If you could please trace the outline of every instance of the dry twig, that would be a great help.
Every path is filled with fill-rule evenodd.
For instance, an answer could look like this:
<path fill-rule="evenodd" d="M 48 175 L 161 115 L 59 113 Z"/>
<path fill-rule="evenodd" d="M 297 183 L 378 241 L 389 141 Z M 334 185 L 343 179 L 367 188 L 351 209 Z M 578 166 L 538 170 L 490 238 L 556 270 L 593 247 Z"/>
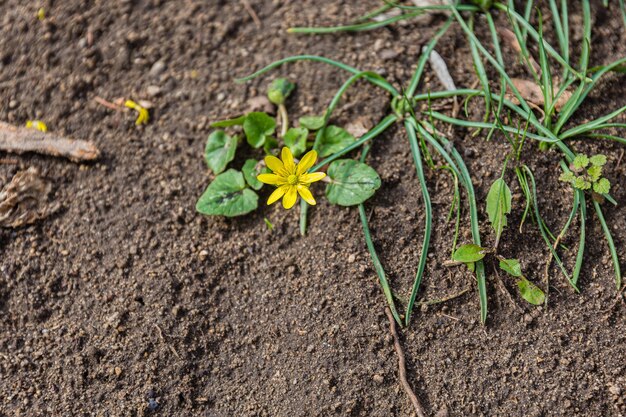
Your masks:
<path fill-rule="evenodd" d="M 404 354 L 400 342 L 396 329 L 395 320 L 389 308 L 385 309 L 390 324 L 389 328 L 394 340 L 394 346 L 398 359 L 399 378 L 402 386 L 414 407 L 418 417 L 425 417 L 425 412 L 423 407 L 408 382 L 406 375 L 406 367 Z"/>
<path fill-rule="evenodd" d="M 258 28 L 261 28 L 262 24 L 258 16 L 250 4 L 248 0 L 241 0 L 241 2 L 244 7 L 253 20 L 255 24 Z"/>
<path fill-rule="evenodd" d="M 64 157 L 76 162 L 85 161 L 91 161 L 99 158 L 100 152 L 92 142 L 81 140 L 76 140 L 63 137 L 50 133 L 44 133 L 36 130 L 19 127 L 0 122 L 0 151 L 3 151 L 20 154 L 30 152 L 54 156 Z"/>

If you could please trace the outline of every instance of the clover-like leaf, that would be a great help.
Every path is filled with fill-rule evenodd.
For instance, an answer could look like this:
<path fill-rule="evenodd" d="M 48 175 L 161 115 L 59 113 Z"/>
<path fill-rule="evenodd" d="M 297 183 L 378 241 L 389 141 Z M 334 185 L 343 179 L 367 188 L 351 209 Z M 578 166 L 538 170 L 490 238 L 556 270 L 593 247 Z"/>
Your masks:
<path fill-rule="evenodd" d="M 524 299 L 531 304 L 536 305 L 542 305 L 545 301 L 545 295 L 543 291 L 537 286 L 525 278 L 523 276 L 518 283 L 518 288 L 523 299 Z"/>
<path fill-rule="evenodd" d="M 332 162 L 328 169 L 327 174 L 331 181 L 326 188 L 326 195 L 330 203 L 345 206 L 350 206 L 359 204 L 370 198 L 381 185 L 381 180 L 375 170 L 364 163 L 349 159 L 343 159 Z"/>
<path fill-rule="evenodd" d="M 585 168 L 589 165 L 589 159 L 586 155 L 582 154 L 577 154 L 579 155 L 576 155 L 572 163 L 571 167 L 573 171 L 578 172 L 582 171 Z"/>
<path fill-rule="evenodd" d="M 601 154 L 597 154 L 589 158 L 589 162 L 590 162 L 592 166 L 599 167 L 601 167 L 605 165 L 607 161 L 607 157 L 605 155 Z"/>
<path fill-rule="evenodd" d="M 599 194 L 608 194 L 610 191 L 611 185 L 608 179 L 604 178 L 601 178 L 600 180 L 593 184 L 593 191 L 594 191 Z"/>
<path fill-rule="evenodd" d="M 202 214 L 211 215 L 220 215 L 230 217 L 246 214 L 256 209 L 258 205 L 258 195 L 252 190 L 247 187 L 242 173 L 233 169 L 230 169 L 225 172 L 217 176 L 209 185 L 196 204 L 196 210 Z"/>
<path fill-rule="evenodd" d="M 237 136 L 231 137 L 221 130 L 217 130 L 209 135 L 205 148 L 204 157 L 208 167 L 216 174 L 221 173 L 226 167 L 228 163 L 234 159 L 238 140 Z"/>
<path fill-rule="evenodd" d="M 277 78 L 269 85 L 267 93 L 269 100 L 276 105 L 280 105 L 284 103 L 286 99 L 291 93 L 295 89 L 295 84 L 291 82 L 285 78 Z"/>
<path fill-rule="evenodd" d="M 510 189 L 502 178 L 498 178 L 492 185 L 487 196 L 486 208 L 490 222 L 496 234 L 495 247 L 497 247 L 499 240 L 504 228 L 507 224 L 507 216 L 511 211 L 511 205 L 512 199 Z"/>
<path fill-rule="evenodd" d="M 342 150 L 343 149 L 353 143 L 356 139 L 347 131 L 337 126 L 331 125 L 325 127 L 321 135 L 318 152 L 320 157 L 325 157 Z"/>
<path fill-rule="evenodd" d="M 484 258 L 486 254 L 485 249 L 475 244 L 466 244 L 457 248 L 453 255 L 452 254 L 452 259 L 457 262 L 468 263 L 473 263 L 478 261 Z"/>
<path fill-rule="evenodd" d="M 267 167 L 263 166 L 256 160 L 252 159 L 247 159 L 242 168 L 242 172 L 246 181 L 250 187 L 258 191 L 264 185 L 257 178 L 258 175 L 264 173 L 269 173 L 270 171 Z"/>
<path fill-rule="evenodd" d="M 247 115 L 243 123 L 243 127 L 247 141 L 253 148 L 258 148 L 264 145 L 267 137 L 271 136 L 275 131 L 276 123 L 274 119 L 265 113 L 261 112 L 252 112 Z"/>
<path fill-rule="evenodd" d="M 520 262 L 516 259 L 501 259 L 499 263 L 499 267 L 506 272 L 511 275 L 515 277 L 522 277 L 522 274 Z"/>
<path fill-rule="evenodd" d="M 246 118 L 246 114 L 236 118 L 219 121 L 210 124 L 211 127 L 216 128 L 222 128 L 229 127 L 237 125 L 243 125 Z"/>
<path fill-rule="evenodd" d="M 300 126 L 308 129 L 312 131 L 321 129 L 324 125 L 324 118 L 320 116 L 304 116 L 299 118 L 299 122 Z"/>
<path fill-rule="evenodd" d="M 587 190 L 591 188 L 591 183 L 583 176 L 579 176 L 577 177 L 576 177 L 573 184 L 575 188 L 582 190 Z"/>
<path fill-rule="evenodd" d="M 285 145 L 290 149 L 294 157 L 298 157 L 306 151 L 306 143 L 309 132 L 307 128 L 301 127 L 297 128 L 290 128 L 285 135 L 284 138 Z"/>

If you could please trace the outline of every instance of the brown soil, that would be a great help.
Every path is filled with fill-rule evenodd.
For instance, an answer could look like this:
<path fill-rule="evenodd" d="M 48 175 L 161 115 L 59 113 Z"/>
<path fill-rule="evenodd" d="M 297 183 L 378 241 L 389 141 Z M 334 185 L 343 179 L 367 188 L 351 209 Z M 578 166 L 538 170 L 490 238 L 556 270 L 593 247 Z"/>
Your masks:
<path fill-rule="evenodd" d="M 422 46 L 442 21 L 407 23 L 359 35 L 291 36 L 284 32 L 289 25 L 334 24 L 349 21 L 376 6 L 378 2 L 252 1 L 263 25 L 258 29 L 239 1 L 46 1 L 46 21 L 36 20 L 39 2 L 0 1 L 0 120 L 20 125 L 29 119 L 43 119 L 54 132 L 97 142 L 104 155 L 99 163 L 84 165 L 37 155 L 20 156 L 18 165 L 0 164 L 2 185 L 20 169 L 35 165 L 54 185 L 54 197 L 64 208 L 38 224 L 16 230 L 1 229 L 0 320 L 0 416 L 123 416 L 155 414 L 166 416 L 410 416 L 413 411 L 397 380 L 397 363 L 384 309 L 385 303 L 365 246 L 356 209 L 331 206 L 323 199 L 311 212 L 310 233 L 299 237 L 297 212 L 264 205 L 252 215 L 236 219 L 206 218 L 194 212 L 195 201 L 210 179 L 201 156 L 210 121 L 239 114 L 249 99 L 263 93 L 269 76 L 241 86 L 232 81 L 278 58 L 300 53 L 319 54 L 362 68 L 380 71 L 398 86 L 408 80 Z M 427 171 L 435 212 L 432 247 L 420 299 L 440 298 L 471 286 L 472 291 L 450 302 L 416 310 L 412 325 L 400 335 L 407 357 L 409 380 L 430 415 L 552 416 L 620 416 L 626 414 L 626 324 L 624 304 L 617 301 L 610 258 L 598 222 L 590 215 L 581 294 L 574 294 L 554 266 L 550 269 L 550 307 L 530 307 L 515 295 L 515 282 L 502 277 L 517 306 L 504 297 L 488 264 L 489 318 L 486 326 L 479 324 L 477 294 L 472 276 L 464 270 L 440 266 L 449 256 L 452 232 L 445 220 L 450 202 L 451 180 L 439 171 Z M 376 141 L 368 161 L 382 175 L 383 187 L 367 205 L 376 244 L 398 297 L 406 297 L 415 272 L 423 228 L 423 208 L 407 140 L 401 129 L 393 128 Z M 298 91 L 288 105 L 293 115 L 321 113 L 346 74 L 322 64 L 298 63 L 274 71 L 298 81 Z M 530 222 L 518 233 L 524 200 L 514 185 L 514 209 L 502 245 L 502 254 L 519 257 L 530 279 L 541 283 L 547 253 L 540 236 Z M 569 212 L 571 194 L 557 179 L 558 153 L 537 153 L 529 143 L 525 159 L 541 182 L 541 209 L 552 229 L 562 226 Z M 489 143 L 456 129 L 455 143 L 467 160 L 481 201 L 499 171 L 506 148 L 501 137 Z M 624 149 L 611 144 L 594 148 L 609 155 L 609 173 L 618 207 L 605 209 L 623 265 L 626 258 L 626 160 L 617 165 Z M 626 38 L 620 16 L 594 3 L 594 62 L 608 62 L 626 53 Z M 335 121 L 344 125 L 351 117 L 366 116 L 372 124 L 387 112 L 388 97 L 362 84 L 351 90 Z M 437 49 L 446 58 L 458 87 L 475 82 L 465 38 L 458 27 L 445 35 Z M 579 123 L 624 105 L 624 76 L 610 75 L 577 115 Z M 148 98 L 154 103 L 151 124 L 137 129 L 130 113 L 116 113 L 93 102 L 94 96 Z M 441 88 L 429 72 L 423 90 Z M 468 221 L 464 218 L 461 241 L 469 241 Z M 147 97 L 150 85 L 159 86 L 159 95 Z M 263 217 L 273 221 L 276 230 L 268 232 Z M 160 60 L 167 64 L 160 72 L 150 70 Z M 575 246 L 574 229 L 565 244 Z M 484 235 L 489 243 L 489 225 L 483 222 Z M 564 255 L 571 266 L 572 250 Z"/>

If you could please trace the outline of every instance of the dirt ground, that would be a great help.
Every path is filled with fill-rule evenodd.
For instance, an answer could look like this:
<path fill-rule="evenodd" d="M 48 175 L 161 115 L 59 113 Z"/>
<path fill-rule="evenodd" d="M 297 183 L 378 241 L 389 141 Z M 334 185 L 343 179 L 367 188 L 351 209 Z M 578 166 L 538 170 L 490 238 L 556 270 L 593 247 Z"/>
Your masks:
<path fill-rule="evenodd" d="M 411 416 L 413 411 L 397 380 L 397 360 L 384 311 L 385 303 L 364 242 L 356 208 L 331 207 L 323 197 L 312 211 L 309 235 L 298 235 L 298 211 L 263 205 L 251 216 L 231 219 L 203 217 L 195 212 L 195 202 L 211 178 L 201 157 L 211 121 L 240 114 L 250 99 L 263 93 L 272 76 L 288 76 L 299 84 L 288 104 L 292 116 L 321 113 L 347 74 L 319 63 L 293 63 L 247 85 L 232 81 L 278 58 L 301 53 L 324 55 L 363 69 L 378 71 L 399 87 L 409 79 L 420 50 L 443 21 L 439 16 L 357 35 L 299 36 L 285 34 L 287 26 L 346 23 L 378 5 L 377 1 L 250 1 L 263 25 L 258 28 L 240 1 L 78 0 L 30 2 L 0 1 L 0 120 L 20 125 L 29 119 L 43 119 L 57 133 L 94 141 L 104 154 L 99 162 L 85 165 L 37 155 L 0 155 L 18 162 L 0 164 L 1 186 L 19 170 L 34 165 L 53 183 L 53 199 L 63 206 L 56 214 L 32 226 L 0 231 L 0 416 L 350 416 Z M 610 258 L 598 221 L 590 215 L 580 295 L 574 293 L 554 266 L 550 269 L 549 307 L 531 307 L 516 296 L 514 281 L 501 277 L 516 303 L 508 301 L 488 264 L 489 319 L 481 326 L 475 282 L 467 270 L 440 265 L 448 258 L 453 231 L 445 220 L 451 200 L 451 179 L 441 171 L 427 171 L 435 215 L 433 239 L 420 299 L 440 298 L 470 287 L 471 291 L 447 303 L 417 309 L 411 326 L 402 332 L 410 382 L 431 416 L 626 416 L 626 309 L 617 299 Z M 407 297 L 419 257 L 424 212 L 406 135 L 395 127 L 376 140 L 367 161 L 380 173 L 384 185 L 366 205 L 376 245 L 398 296 Z M 518 232 L 524 202 L 513 175 L 509 175 L 515 205 L 501 245 L 503 255 L 519 257 L 530 279 L 541 283 L 547 253 L 538 231 L 529 223 Z M 541 210 L 552 229 L 561 228 L 569 212 L 571 193 L 558 179 L 558 153 L 538 153 L 530 143 L 524 158 L 539 179 Z M 488 143 L 459 128 L 451 137 L 468 162 L 480 202 L 499 173 L 506 146 L 501 138 Z M 608 144 L 592 149 L 577 141 L 575 150 L 605 152 L 617 207 L 605 208 L 623 266 L 626 270 L 626 161 L 622 161 L 623 148 Z M 593 64 L 607 63 L 626 54 L 626 34 L 619 15 L 594 2 Z M 350 91 L 334 119 L 340 126 L 357 116 L 372 124 L 386 114 L 390 97 L 361 83 Z M 458 26 L 444 37 L 437 49 L 445 58 L 458 87 L 475 83 L 468 46 Z M 577 115 L 579 123 L 625 105 L 624 76 L 609 75 Z M 137 129 L 130 113 L 117 113 L 93 102 L 96 95 L 111 100 L 121 97 L 152 100 L 151 123 Z M 441 88 L 429 70 L 422 90 Z M 574 9 L 572 38 L 580 34 L 580 14 Z M 461 242 L 469 243 L 469 223 L 464 212 Z M 489 227 L 480 207 L 483 233 L 489 243 Z M 42 5 L 48 15 L 42 23 L 35 16 Z M 248 155 L 241 151 L 233 164 L 239 167 Z M 572 249 L 563 255 L 570 267 L 575 257 Z M 266 216 L 276 227 L 271 233 L 263 223 Z M 575 249 L 574 229 L 565 243 Z"/>

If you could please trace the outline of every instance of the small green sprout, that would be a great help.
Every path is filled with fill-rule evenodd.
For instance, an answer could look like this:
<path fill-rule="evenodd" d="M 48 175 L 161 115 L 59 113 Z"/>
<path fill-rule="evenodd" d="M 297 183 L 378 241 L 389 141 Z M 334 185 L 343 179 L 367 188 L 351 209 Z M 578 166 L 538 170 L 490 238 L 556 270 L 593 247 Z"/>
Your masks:
<path fill-rule="evenodd" d="M 571 163 L 568 170 L 564 172 L 560 175 L 559 180 L 570 183 L 574 188 L 581 190 L 592 190 L 596 199 L 610 192 L 611 185 L 608 179 L 602 177 L 603 166 L 607 163 L 607 159 L 605 155 L 600 154 L 589 157 L 583 154 L 578 154 Z"/>
<path fill-rule="evenodd" d="M 288 131 L 289 123 L 287 111 L 285 106 L 285 102 L 287 98 L 295 88 L 295 84 L 284 78 L 277 78 L 268 86 L 267 96 L 270 101 L 278 106 L 278 111 L 281 122 L 281 126 L 280 137 L 284 137 Z"/>

